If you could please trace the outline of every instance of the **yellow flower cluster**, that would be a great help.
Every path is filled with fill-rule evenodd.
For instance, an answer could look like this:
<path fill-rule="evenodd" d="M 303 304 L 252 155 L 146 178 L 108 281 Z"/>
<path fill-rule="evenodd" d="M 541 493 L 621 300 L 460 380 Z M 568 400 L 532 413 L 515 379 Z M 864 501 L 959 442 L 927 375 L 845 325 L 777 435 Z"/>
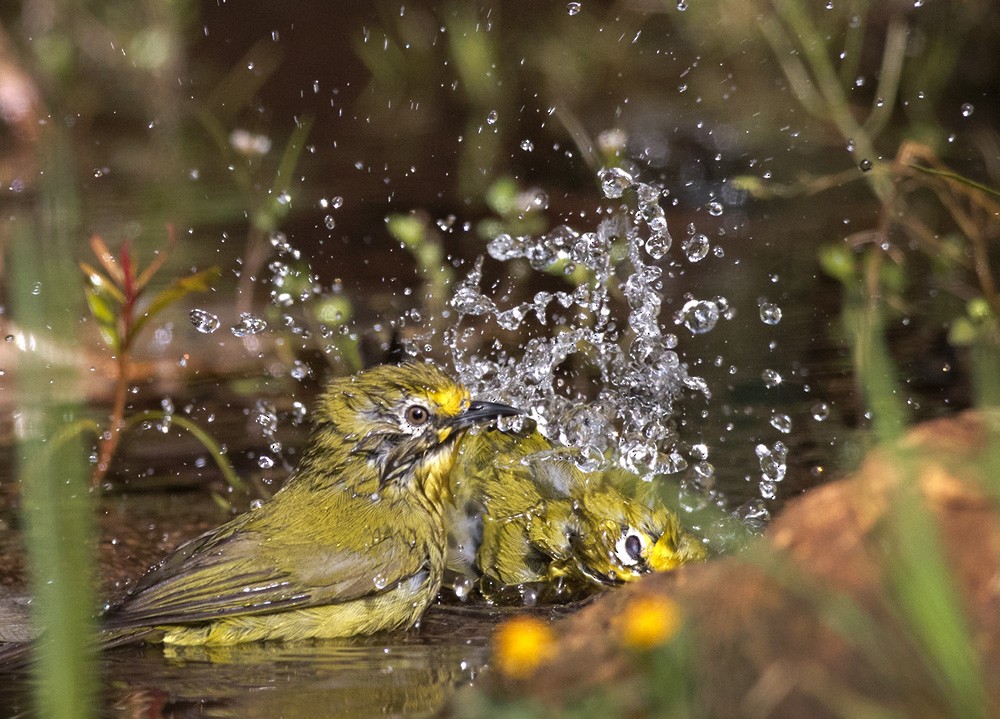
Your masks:
<path fill-rule="evenodd" d="M 540 664 L 553 656 L 555 649 L 554 645 L 555 637 L 553 631 L 545 622 L 531 616 L 520 616 L 505 622 L 497 628 L 493 638 L 494 660 L 502 673 L 513 679 L 521 679 L 529 677 Z"/>
<path fill-rule="evenodd" d="M 664 644 L 677 634 L 682 622 L 680 609 L 675 601 L 667 597 L 648 595 L 639 597 L 628 604 L 622 616 L 621 634 L 623 643 L 635 649 L 648 650 Z"/>

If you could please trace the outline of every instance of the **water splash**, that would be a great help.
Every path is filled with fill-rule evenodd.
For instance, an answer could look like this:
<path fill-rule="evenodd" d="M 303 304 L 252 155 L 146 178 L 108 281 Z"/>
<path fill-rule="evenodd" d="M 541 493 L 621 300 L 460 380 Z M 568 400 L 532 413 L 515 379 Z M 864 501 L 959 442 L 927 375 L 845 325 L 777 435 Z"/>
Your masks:
<path fill-rule="evenodd" d="M 574 459 L 589 471 L 615 463 L 650 480 L 653 475 L 678 473 L 689 466 L 675 426 L 675 403 L 684 396 L 710 396 L 704 379 L 690 374 L 677 352 L 678 338 L 667 329 L 661 315 L 665 292 L 660 261 L 666 257 L 672 244 L 661 200 L 666 194 L 662 188 L 637 181 L 623 169 L 605 169 L 599 176 L 606 198 L 617 199 L 634 189 L 636 200 L 586 232 L 563 224 L 540 237 L 500 234 L 487 244 L 488 257 L 500 262 L 524 260 L 535 272 L 568 276 L 575 288 L 539 291 L 519 303 L 487 294 L 482 288 L 485 257 L 480 257 L 466 277 L 456 285 L 450 305 L 459 317 L 445 337 L 458 375 L 474 394 L 487 394 L 526 409 L 544 434 L 575 451 Z M 695 334 L 710 331 L 729 307 L 721 297 L 714 300 L 693 300 L 681 309 L 680 322 Z M 491 322 L 507 332 L 520 332 L 522 339 L 507 346 L 498 340 L 487 343 L 484 324 Z M 704 462 L 699 489 L 712 484 L 714 469 Z"/>

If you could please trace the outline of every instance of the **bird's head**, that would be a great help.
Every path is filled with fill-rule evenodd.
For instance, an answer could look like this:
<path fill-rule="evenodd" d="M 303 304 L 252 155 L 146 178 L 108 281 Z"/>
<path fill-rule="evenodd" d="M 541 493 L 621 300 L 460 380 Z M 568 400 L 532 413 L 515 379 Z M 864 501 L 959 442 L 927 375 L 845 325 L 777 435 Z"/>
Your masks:
<path fill-rule="evenodd" d="M 706 550 L 699 540 L 685 531 L 675 515 L 658 502 L 650 504 L 618 493 L 606 485 L 597 491 L 586 494 L 579 508 L 580 536 L 576 539 L 578 559 L 585 573 L 602 583 L 630 582 L 645 573 L 669 571 L 687 562 L 706 559 Z"/>
<path fill-rule="evenodd" d="M 333 380 L 321 398 L 314 414 L 315 428 L 311 446 L 313 454 L 324 453 L 337 463 L 364 462 L 377 471 L 379 489 L 418 489 L 434 503 L 439 503 L 447 483 L 446 479 L 454 458 L 453 449 L 454 441 L 473 425 L 521 412 L 507 405 L 472 400 L 467 390 L 441 370 L 430 364 L 411 364 L 379 366 L 346 378 Z"/>

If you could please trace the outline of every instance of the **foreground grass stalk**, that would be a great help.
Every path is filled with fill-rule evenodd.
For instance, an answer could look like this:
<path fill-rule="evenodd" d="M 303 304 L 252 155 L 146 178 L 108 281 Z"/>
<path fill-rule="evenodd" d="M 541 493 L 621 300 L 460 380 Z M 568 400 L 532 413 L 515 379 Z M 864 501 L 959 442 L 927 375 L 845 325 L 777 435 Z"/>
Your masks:
<path fill-rule="evenodd" d="M 38 643 L 35 667 L 35 700 L 37 716 L 59 719 L 84 719 L 93 715 L 93 699 L 96 684 L 93 666 L 92 514 L 85 456 L 76 427 L 58 440 L 46 441 L 77 416 L 80 407 L 75 398 L 73 370 L 26 354 L 19 363 L 17 409 L 22 429 L 18 450 L 18 473 L 33 595 L 33 621 L 45 638 Z M 11 294 L 15 315 L 25 334 L 69 338 L 76 334 L 82 291 L 73 260 L 73 243 L 78 216 L 68 143 L 59 123 L 48 124 L 41 147 L 45 148 L 37 221 L 27 214 L 15 218 L 15 237 L 11 245 Z"/>

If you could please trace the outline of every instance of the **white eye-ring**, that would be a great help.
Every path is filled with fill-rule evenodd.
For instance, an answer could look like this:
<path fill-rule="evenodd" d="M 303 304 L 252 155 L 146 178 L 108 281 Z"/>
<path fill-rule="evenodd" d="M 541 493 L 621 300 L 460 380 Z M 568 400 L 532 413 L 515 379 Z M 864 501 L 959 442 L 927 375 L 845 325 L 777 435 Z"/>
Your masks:
<path fill-rule="evenodd" d="M 616 542 L 615 547 L 615 552 L 618 559 L 622 566 L 629 567 L 636 565 L 643 557 L 648 540 L 644 534 L 632 527 L 628 527 L 622 534 Z"/>

